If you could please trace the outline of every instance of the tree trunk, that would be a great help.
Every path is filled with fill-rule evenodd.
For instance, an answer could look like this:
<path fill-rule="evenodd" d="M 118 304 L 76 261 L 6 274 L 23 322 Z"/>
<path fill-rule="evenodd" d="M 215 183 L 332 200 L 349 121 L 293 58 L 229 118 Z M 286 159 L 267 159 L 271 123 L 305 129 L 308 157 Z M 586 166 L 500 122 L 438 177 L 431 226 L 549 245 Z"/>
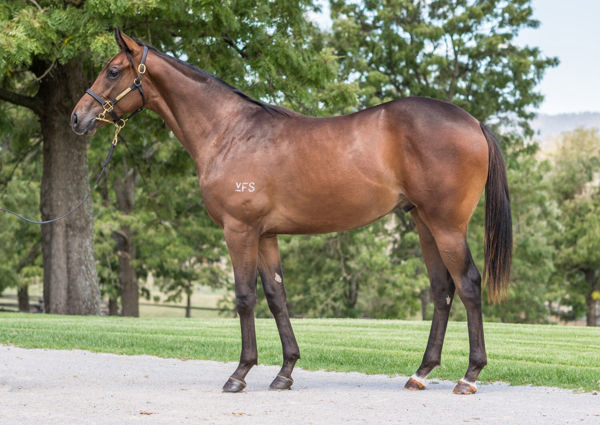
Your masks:
<path fill-rule="evenodd" d="M 111 316 L 117 316 L 118 314 L 118 299 L 113 297 L 110 297 L 108 303 L 108 315 Z"/>
<path fill-rule="evenodd" d="M 189 281 L 186 287 L 186 296 L 187 300 L 186 307 L 186 313 L 185 317 L 187 318 L 191 318 L 191 303 L 192 289 L 192 285 Z"/>
<path fill-rule="evenodd" d="M 587 282 L 590 288 L 590 289 L 586 295 L 586 305 L 587 309 L 586 318 L 586 322 L 587 326 L 598 326 L 597 307 L 597 299 L 600 292 L 600 279 L 596 279 L 596 273 L 591 270 L 586 270 L 585 274 Z"/>
<path fill-rule="evenodd" d="M 122 316 L 139 317 L 139 292 L 136 273 L 132 263 L 136 257 L 136 250 L 134 236 L 133 232 L 129 226 L 125 225 L 118 231 L 113 233 L 117 246 L 117 251 L 119 262 L 119 270 L 118 274 L 119 280 L 122 305 Z M 116 179 L 114 186 L 119 210 L 126 214 L 133 212 L 135 203 L 135 170 L 126 168 L 125 177 Z"/>
<path fill-rule="evenodd" d="M 18 307 L 20 312 L 25 312 L 29 313 L 30 309 L 28 287 L 29 286 L 25 285 L 18 289 Z"/>
<path fill-rule="evenodd" d="M 63 215 L 79 202 L 89 190 L 89 179 L 86 141 L 74 134 L 69 127 L 71 110 L 85 89 L 86 81 L 81 63 L 75 61 L 66 65 L 57 64 L 47 76 L 42 80 L 37 97 L 44 105 L 40 117 L 41 129 L 44 143 L 43 156 L 43 171 L 41 187 L 41 214 L 43 221 Z M 66 219 L 50 224 L 42 225 L 42 251 L 44 271 L 44 295 L 45 311 L 49 313 L 87 315 L 100 313 L 100 294 L 95 266 L 93 246 L 93 211 L 91 199 Z M 41 68 L 47 69 L 44 63 Z"/>
<path fill-rule="evenodd" d="M 347 283 L 346 304 L 349 311 L 355 309 L 358 298 L 359 290 L 359 281 L 351 276 L 348 279 Z"/>
<path fill-rule="evenodd" d="M 355 309 L 358 298 L 359 288 L 360 284 L 359 280 L 352 271 L 348 272 L 346 265 L 346 256 L 342 248 L 342 238 L 348 238 L 348 232 L 338 232 L 335 237 L 335 248 L 339 257 L 340 263 L 341 279 L 346 285 L 346 291 L 344 291 L 344 296 L 346 304 L 347 313 Z"/>
<path fill-rule="evenodd" d="M 122 226 L 120 230 L 112 233 L 117 245 L 117 254 L 119 262 L 119 268 L 118 275 L 120 286 L 120 290 L 122 305 L 122 316 L 139 317 L 139 295 L 136 274 L 134 267 L 132 266 L 132 262 L 135 258 L 135 246 L 133 242 L 132 232 L 128 226 Z"/>
<path fill-rule="evenodd" d="M 596 300 L 595 300 L 588 296 L 586 296 L 587 313 L 586 314 L 586 325 L 589 326 L 597 326 L 597 316 L 596 311 L 597 309 Z"/>

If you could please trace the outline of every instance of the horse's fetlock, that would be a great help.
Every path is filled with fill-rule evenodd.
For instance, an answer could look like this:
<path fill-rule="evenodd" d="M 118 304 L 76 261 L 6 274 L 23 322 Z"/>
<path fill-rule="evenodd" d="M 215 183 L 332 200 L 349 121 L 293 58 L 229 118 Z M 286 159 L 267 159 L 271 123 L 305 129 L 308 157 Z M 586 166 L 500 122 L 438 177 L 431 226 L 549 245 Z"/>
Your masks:
<path fill-rule="evenodd" d="M 253 367 L 257 365 L 258 364 L 258 360 L 257 356 L 253 356 L 249 357 L 244 357 L 240 359 L 239 368 L 241 368 L 246 371 L 246 373 Z"/>
<path fill-rule="evenodd" d="M 487 364 L 487 357 L 484 353 L 483 355 L 471 355 L 469 359 L 471 364 L 475 369 L 480 370 L 484 368 Z"/>
<path fill-rule="evenodd" d="M 299 351 L 292 351 L 294 352 L 284 353 L 284 357 L 285 361 L 294 363 L 301 358 Z"/>
<path fill-rule="evenodd" d="M 420 368 L 419 369 L 418 374 L 420 371 L 423 376 L 428 376 L 431 371 L 440 366 L 442 362 L 438 359 L 432 359 L 430 360 L 424 359 Z"/>

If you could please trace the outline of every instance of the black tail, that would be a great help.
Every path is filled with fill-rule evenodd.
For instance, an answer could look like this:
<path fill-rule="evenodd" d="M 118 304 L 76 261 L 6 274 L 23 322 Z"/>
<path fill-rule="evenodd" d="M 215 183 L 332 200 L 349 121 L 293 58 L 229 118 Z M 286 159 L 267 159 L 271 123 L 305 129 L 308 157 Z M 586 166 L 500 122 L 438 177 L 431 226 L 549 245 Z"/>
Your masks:
<path fill-rule="evenodd" d="M 484 255 L 485 263 L 483 276 L 488 288 L 488 299 L 497 302 L 505 298 L 510 278 L 510 272 L 512 257 L 512 223 L 509 193 L 505 163 L 496 138 L 490 130 L 481 122 L 481 128 L 488 143 L 489 151 L 489 158 L 488 175 L 485 190 L 485 248 Z"/>

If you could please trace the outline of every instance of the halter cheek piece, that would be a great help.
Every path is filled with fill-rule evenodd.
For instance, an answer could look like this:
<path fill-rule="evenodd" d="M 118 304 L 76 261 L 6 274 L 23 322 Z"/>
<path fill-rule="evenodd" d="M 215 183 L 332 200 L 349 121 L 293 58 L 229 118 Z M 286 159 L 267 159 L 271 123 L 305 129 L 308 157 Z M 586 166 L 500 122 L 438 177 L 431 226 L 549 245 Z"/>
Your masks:
<path fill-rule="evenodd" d="M 137 68 L 137 76 L 131 85 L 120 93 L 112 100 L 108 101 L 88 88 L 85 92 L 102 105 L 103 111 L 94 120 L 115 124 L 116 131 L 112 144 L 116 145 L 118 141 L 118 135 L 121 130 L 129 119 L 144 109 L 146 102 L 142 85 L 142 79 L 146 72 L 146 67 L 145 63 L 148 51 L 148 47 L 144 45 L 141 61 Z M 139 90 L 142 100 L 142 105 L 126 117 L 123 115 L 119 116 L 114 109 L 114 106 L 121 100 L 130 93 L 135 90 Z M 110 120 L 105 117 L 108 112 L 114 119 Z"/>

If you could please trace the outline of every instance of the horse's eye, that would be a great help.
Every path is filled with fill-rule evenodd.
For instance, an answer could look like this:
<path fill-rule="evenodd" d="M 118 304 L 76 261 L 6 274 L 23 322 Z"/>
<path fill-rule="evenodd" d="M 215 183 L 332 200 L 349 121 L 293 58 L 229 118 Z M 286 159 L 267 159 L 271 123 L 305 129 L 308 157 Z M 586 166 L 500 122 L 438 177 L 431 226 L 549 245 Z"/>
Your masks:
<path fill-rule="evenodd" d="M 120 74 L 118 70 L 113 68 L 114 69 L 109 69 L 106 74 L 109 79 L 114 79 L 118 78 Z"/>

